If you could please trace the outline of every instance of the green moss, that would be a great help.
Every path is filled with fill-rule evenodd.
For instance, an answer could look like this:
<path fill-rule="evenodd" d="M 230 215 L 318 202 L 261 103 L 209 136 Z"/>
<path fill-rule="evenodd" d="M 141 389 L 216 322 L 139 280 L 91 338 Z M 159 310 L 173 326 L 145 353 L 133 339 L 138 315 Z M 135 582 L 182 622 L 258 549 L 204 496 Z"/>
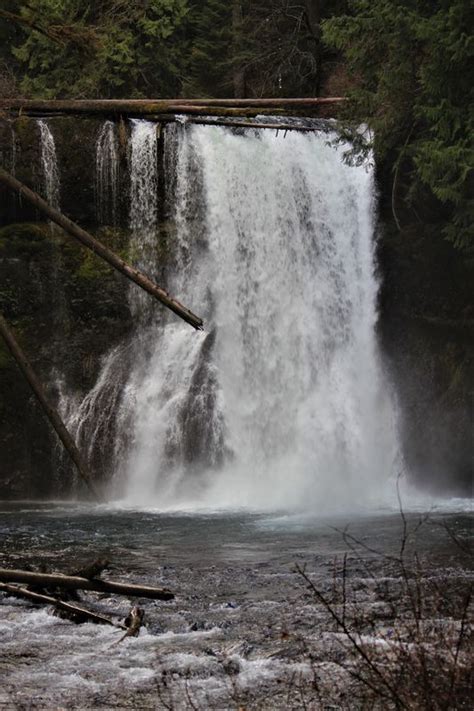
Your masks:
<path fill-rule="evenodd" d="M 5 253 L 10 257 L 31 255 L 50 248 L 50 240 L 51 236 L 49 224 L 27 223 L 15 223 L 6 226 L 0 229 L 0 252 Z"/>
<path fill-rule="evenodd" d="M 106 264 L 103 260 L 88 250 L 84 250 L 83 258 L 78 268 L 74 273 L 77 278 L 90 281 L 103 278 L 108 277 L 112 274 L 112 268 Z"/>
<path fill-rule="evenodd" d="M 65 237 L 62 247 L 63 253 L 74 276 L 81 280 L 83 279 L 89 282 L 100 279 L 108 278 L 114 273 L 114 269 L 108 265 L 105 261 L 96 255 L 90 250 L 78 244 L 72 239 Z M 127 247 L 128 237 L 124 231 L 107 228 L 100 229 L 96 236 L 106 246 L 123 259 L 127 259 Z"/>
<path fill-rule="evenodd" d="M 21 116 L 15 120 L 14 125 L 14 129 L 16 134 L 20 140 L 22 144 L 30 139 L 33 132 L 37 131 L 36 124 L 37 123 L 27 116 Z"/>
<path fill-rule="evenodd" d="M 12 365 L 12 358 L 6 346 L 0 337 L 0 371 L 5 370 L 9 370 Z"/>

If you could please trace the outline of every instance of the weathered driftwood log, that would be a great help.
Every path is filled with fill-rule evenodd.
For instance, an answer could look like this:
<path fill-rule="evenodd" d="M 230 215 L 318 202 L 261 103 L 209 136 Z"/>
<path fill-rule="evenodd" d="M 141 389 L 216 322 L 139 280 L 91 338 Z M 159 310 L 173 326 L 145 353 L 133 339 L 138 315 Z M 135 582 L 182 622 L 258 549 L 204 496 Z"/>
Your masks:
<path fill-rule="evenodd" d="M 78 622 L 81 622 L 89 620 L 99 624 L 107 624 L 122 629 L 126 629 L 128 635 L 128 630 L 126 625 L 115 622 L 109 618 L 72 603 L 63 601 L 55 597 L 6 583 L 0 583 L 0 591 L 6 592 L 10 595 L 22 598 L 38 604 L 52 605 L 57 609 L 67 613 Z"/>
<path fill-rule="evenodd" d="M 174 594 L 167 589 L 133 584 L 114 582 L 97 578 L 89 579 L 81 577 L 56 574 L 49 574 L 20 570 L 0 569 L 0 582 L 17 583 L 43 587 L 53 587 L 78 590 L 91 590 L 106 593 L 113 593 L 128 596 L 165 600 L 170 600 L 174 598 Z"/>
<path fill-rule="evenodd" d="M 90 491 L 93 495 L 95 499 L 100 500 L 100 497 L 93 483 L 92 478 L 85 461 L 83 459 L 72 437 L 63 422 L 58 412 L 49 401 L 42 386 L 42 385 L 2 314 L 0 312 L 0 333 L 15 360 L 57 434 L 74 464 L 80 476 Z"/>
<path fill-rule="evenodd" d="M 20 182 L 6 171 L 0 168 L 0 182 L 18 193 L 50 219 L 59 225 L 67 232 L 125 276 L 150 294 L 199 331 L 203 329 L 203 321 L 180 303 L 169 295 L 167 291 L 154 283 L 151 279 L 138 269 L 130 265 L 91 235 L 62 214 L 53 208 L 36 193 Z"/>
<path fill-rule="evenodd" d="M 344 97 L 312 97 L 307 98 L 223 99 L 200 99 L 114 100 L 38 100 L 0 99 L 0 110 L 9 111 L 17 111 L 23 113 L 39 113 L 44 114 L 61 112 L 77 114 L 81 113 L 94 114 L 120 114 L 137 116 L 164 113 L 199 113 L 203 115 L 219 110 L 222 114 L 237 109 L 242 113 L 251 112 L 256 109 L 274 109 L 284 111 L 297 108 L 313 109 L 320 106 L 341 104 L 348 100 Z"/>

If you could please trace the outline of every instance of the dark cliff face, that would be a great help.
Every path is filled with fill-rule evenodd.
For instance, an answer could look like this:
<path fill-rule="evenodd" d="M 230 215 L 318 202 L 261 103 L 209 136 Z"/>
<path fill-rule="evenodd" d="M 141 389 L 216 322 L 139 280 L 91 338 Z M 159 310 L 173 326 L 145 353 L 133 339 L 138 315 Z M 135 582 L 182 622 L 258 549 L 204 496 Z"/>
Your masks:
<path fill-rule="evenodd" d="M 409 227 L 395 234 L 387 214 L 379 245 L 379 261 L 382 280 L 380 334 L 392 382 L 399 398 L 400 428 L 406 462 L 414 480 L 439 491 L 469 495 L 471 483 L 471 443 L 472 351 L 474 263 L 461 256 L 428 226 Z M 72 390 L 82 395 L 92 387 L 99 371 L 101 357 L 130 333 L 132 325 L 127 299 L 128 283 L 68 237 L 50 227 L 34 210 L 0 187 L 0 306 L 54 401 L 58 402 L 61 380 Z M 72 478 L 72 471 L 34 398 L 5 348 L 0 342 L 0 498 L 56 496 L 67 495 Z M 97 228 L 94 191 L 95 171 L 95 143 L 102 121 L 59 117 L 47 120 L 55 138 L 61 177 L 61 207 L 66 214 L 97 235 L 121 256 L 127 256 L 128 176 L 126 142 L 122 140 L 118 213 L 121 228 Z M 0 118 L 0 163 L 31 187 L 43 192 L 43 179 L 38 125 L 33 119 L 19 118 L 13 123 Z M 167 248 L 172 259 L 172 241 Z"/>
<path fill-rule="evenodd" d="M 53 402 L 58 403 L 61 382 L 66 382 L 72 391 L 85 392 L 95 383 L 102 355 L 129 333 L 131 320 L 126 297 L 128 286 L 126 280 L 69 237 L 42 220 L 41 215 L 6 190 L 0 187 L 0 306 Z M 67 495 L 73 477 L 69 462 L 61 454 L 61 447 L 35 399 L 2 342 L 0 343 L 0 497 L 30 497 Z M 113 250 L 125 256 L 128 239 L 125 229 L 97 228 L 95 223 L 94 168 L 95 155 L 94 144 L 102 122 L 58 118 L 47 121 L 55 137 L 61 181 L 61 207 L 66 214 L 93 232 Z M 0 121 L 0 141 L 2 164 L 32 188 L 44 193 L 38 125 L 33 119 L 21 118 L 14 122 Z M 127 211 L 125 190 L 120 208 Z"/>
<path fill-rule="evenodd" d="M 398 395 L 400 432 L 405 462 L 413 480 L 432 492 L 466 496 L 472 495 L 472 414 L 474 318 L 474 261 L 456 250 L 438 234 L 435 226 L 417 224 L 396 231 L 390 226 L 384 227 L 379 260 L 382 277 L 380 331 L 385 355 L 393 385 Z"/>

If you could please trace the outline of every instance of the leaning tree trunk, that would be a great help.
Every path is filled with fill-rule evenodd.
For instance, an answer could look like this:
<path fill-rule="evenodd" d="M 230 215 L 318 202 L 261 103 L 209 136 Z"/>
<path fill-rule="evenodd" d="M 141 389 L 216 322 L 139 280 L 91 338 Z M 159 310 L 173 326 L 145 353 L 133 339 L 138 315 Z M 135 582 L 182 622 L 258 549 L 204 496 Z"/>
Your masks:
<path fill-rule="evenodd" d="M 0 181 L 17 192 L 44 214 L 60 226 L 67 232 L 125 276 L 157 299 L 172 311 L 199 331 L 203 329 L 203 321 L 170 295 L 167 291 L 154 283 L 151 279 L 138 269 L 130 265 L 95 238 L 51 206 L 36 193 L 23 184 L 0 167 Z"/>
<path fill-rule="evenodd" d="M 0 312 L 0 334 L 3 338 L 7 346 L 34 393 L 46 415 L 75 465 L 80 476 L 96 500 L 101 500 L 93 483 L 92 478 L 87 466 L 75 444 L 73 439 L 63 422 L 58 412 L 49 401 L 46 395 L 41 383 L 28 360 L 19 345 L 13 333 L 10 329 L 3 315 Z"/>

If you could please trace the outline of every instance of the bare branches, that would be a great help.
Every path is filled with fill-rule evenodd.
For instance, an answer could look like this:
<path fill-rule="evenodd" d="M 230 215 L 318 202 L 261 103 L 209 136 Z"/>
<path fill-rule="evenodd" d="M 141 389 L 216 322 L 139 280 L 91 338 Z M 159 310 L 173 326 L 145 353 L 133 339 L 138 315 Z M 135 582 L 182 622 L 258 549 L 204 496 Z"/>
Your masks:
<path fill-rule="evenodd" d="M 351 693 L 363 689 L 373 695 L 370 703 L 381 703 L 383 707 L 399 709 L 423 708 L 439 711 L 463 707 L 469 697 L 469 669 L 468 646 L 470 639 L 468 632 L 472 600 L 472 585 L 463 575 L 453 581 L 451 576 L 438 585 L 436 577 L 427 575 L 418 552 L 408 547 L 408 543 L 429 519 L 429 514 L 423 515 L 412 525 L 403 508 L 398 485 L 397 490 L 402 527 L 398 552 L 394 555 L 385 553 L 359 540 L 345 529 L 340 532 L 351 552 L 356 569 L 364 568 L 375 593 L 381 588 L 373 572 L 388 565 L 397 576 L 389 578 L 381 592 L 383 600 L 389 600 L 389 606 L 382 619 L 390 619 L 391 623 L 376 624 L 377 617 L 374 608 L 368 615 L 357 599 L 360 580 L 352 584 L 348 574 L 350 559 L 346 553 L 338 573 L 340 587 L 336 588 L 336 572 L 333 581 L 331 600 L 314 582 L 303 567 L 297 565 L 296 570 L 308 586 L 316 601 L 321 604 L 340 633 L 338 640 L 349 645 L 354 653 L 354 661 L 335 658 L 335 662 L 357 683 Z M 370 637 L 365 639 L 363 629 L 370 628 Z M 451 536 L 456 539 L 455 532 L 449 531 Z M 370 564 L 366 561 L 368 552 Z"/>

